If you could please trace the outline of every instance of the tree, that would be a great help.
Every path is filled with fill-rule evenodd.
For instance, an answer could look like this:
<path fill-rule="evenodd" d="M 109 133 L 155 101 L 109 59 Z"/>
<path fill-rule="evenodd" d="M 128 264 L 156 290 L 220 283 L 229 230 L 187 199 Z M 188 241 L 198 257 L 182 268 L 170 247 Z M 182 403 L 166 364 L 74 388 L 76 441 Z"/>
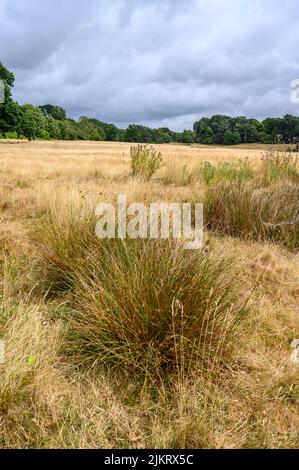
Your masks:
<path fill-rule="evenodd" d="M 237 145 L 241 143 L 241 137 L 239 133 L 240 132 L 234 131 L 233 133 L 234 143 L 232 144 Z"/>
<path fill-rule="evenodd" d="M 50 115 L 47 119 L 47 129 L 51 138 L 57 140 L 61 139 L 61 129 L 59 123 L 60 122 L 56 120 L 51 116 Z"/>
<path fill-rule="evenodd" d="M 96 121 L 98 122 L 98 125 L 101 129 L 102 140 L 113 141 L 123 140 L 119 138 L 120 136 L 119 129 L 113 124 L 108 124 L 100 121 Z"/>
<path fill-rule="evenodd" d="M 44 129 L 40 129 L 38 136 L 38 138 L 45 140 L 50 140 L 50 135 L 48 131 Z"/>
<path fill-rule="evenodd" d="M 0 61 L 0 79 L 2 79 L 8 86 L 12 88 L 14 84 L 15 80 L 15 78 L 13 72 L 9 71 Z"/>
<path fill-rule="evenodd" d="M 47 105 L 39 106 L 39 107 L 46 118 L 47 117 L 51 117 L 55 119 L 55 120 L 62 121 L 66 119 L 66 112 L 62 107 L 56 106 L 49 104 L 45 104 Z"/>
<path fill-rule="evenodd" d="M 215 137 L 212 129 L 210 126 L 206 126 L 208 127 L 205 127 L 200 136 L 199 142 L 206 145 L 213 144 L 215 141 Z"/>
<path fill-rule="evenodd" d="M 20 130 L 22 134 L 30 140 L 38 138 L 45 138 L 47 130 L 47 121 L 45 117 L 39 108 L 29 104 L 24 104 L 21 108 L 21 115 Z"/>
<path fill-rule="evenodd" d="M 117 141 L 120 142 L 125 142 L 126 140 L 126 130 L 124 129 L 118 129 L 117 132 Z"/>
<path fill-rule="evenodd" d="M 99 120 L 93 119 L 89 119 L 87 116 L 83 116 L 79 118 L 78 129 L 78 137 L 83 140 L 97 140 L 95 141 L 105 140 L 106 135 L 103 129 L 101 124 Z"/>
<path fill-rule="evenodd" d="M 155 129 L 154 132 L 155 142 L 159 144 L 170 143 L 171 143 L 172 140 L 171 137 L 167 131 L 166 133 L 163 129 L 159 128 L 160 129 Z"/>
<path fill-rule="evenodd" d="M 142 127 L 138 125 L 129 125 L 126 131 L 125 136 L 125 140 L 128 142 L 142 143 L 144 142 L 143 138 Z"/>
<path fill-rule="evenodd" d="M 12 88 L 14 85 L 15 78 L 13 73 L 3 66 L 3 65 L 0 61 L 0 79 L 4 84 L 4 103 L 0 103 L 0 133 L 5 133 L 10 131 L 14 131 L 17 124 L 18 112 L 19 110 L 12 100 Z"/>
<path fill-rule="evenodd" d="M 78 128 L 78 137 L 83 140 L 91 140 L 91 136 L 94 129 L 89 119 L 85 116 L 81 116 L 79 119 Z"/>
<path fill-rule="evenodd" d="M 239 144 L 241 143 L 241 139 L 240 134 L 236 131 L 233 132 L 228 130 L 224 133 L 223 143 L 226 145 L 234 145 Z"/>
<path fill-rule="evenodd" d="M 184 130 L 182 135 L 182 139 L 183 143 L 190 144 L 194 143 L 196 139 L 196 133 L 189 130 Z"/>
<path fill-rule="evenodd" d="M 259 135 L 259 142 L 266 144 L 271 144 L 273 143 L 273 139 L 272 135 L 269 134 L 265 132 L 260 132 Z"/>
<path fill-rule="evenodd" d="M 59 121 L 59 124 L 61 132 L 61 136 L 62 140 L 76 140 L 78 137 L 77 123 L 73 120 L 72 119 L 68 119 L 63 121 Z"/>
<path fill-rule="evenodd" d="M 19 135 L 21 134 L 21 128 L 20 130 L 21 120 L 21 108 L 19 104 L 11 100 L 3 105 L 0 104 L 0 133 L 15 132 Z M 1 110 L 1 105 L 3 107 Z"/>

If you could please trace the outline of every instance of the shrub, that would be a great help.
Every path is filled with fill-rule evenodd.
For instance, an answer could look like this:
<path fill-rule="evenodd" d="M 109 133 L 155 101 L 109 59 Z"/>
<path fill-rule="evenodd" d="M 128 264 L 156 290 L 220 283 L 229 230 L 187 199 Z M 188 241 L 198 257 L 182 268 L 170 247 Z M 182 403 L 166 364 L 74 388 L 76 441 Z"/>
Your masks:
<path fill-rule="evenodd" d="M 43 140 L 50 140 L 50 136 L 49 132 L 43 129 L 41 129 L 39 133 L 39 138 Z"/>
<path fill-rule="evenodd" d="M 139 176 L 149 181 L 151 177 L 157 172 L 161 165 L 162 161 L 162 157 L 161 153 L 156 150 L 153 146 L 145 145 L 140 145 L 136 146 L 132 146 L 130 150 L 132 171 L 134 176 Z"/>
<path fill-rule="evenodd" d="M 232 335 L 236 321 L 243 309 L 237 305 L 233 284 L 233 277 L 228 275 L 230 264 L 202 251 L 193 252 L 184 250 L 176 242 L 156 240 L 97 240 L 88 220 L 86 224 L 80 218 L 62 222 L 53 216 L 43 227 L 47 231 L 40 233 L 41 258 L 45 276 L 67 289 L 73 312 L 69 319 L 69 334 L 66 351 L 74 357 L 79 364 L 86 364 L 90 366 L 103 365 L 121 370 L 138 373 L 140 377 L 162 377 L 165 373 L 190 372 L 195 363 L 199 363 L 203 370 L 212 370 L 225 363 L 230 354 Z"/>
<path fill-rule="evenodd" d="M 17 132 L 8 132 L 6 133 L 5 134 L 5 138 L 8 139 L 18 139 L 18 135 Z"/>

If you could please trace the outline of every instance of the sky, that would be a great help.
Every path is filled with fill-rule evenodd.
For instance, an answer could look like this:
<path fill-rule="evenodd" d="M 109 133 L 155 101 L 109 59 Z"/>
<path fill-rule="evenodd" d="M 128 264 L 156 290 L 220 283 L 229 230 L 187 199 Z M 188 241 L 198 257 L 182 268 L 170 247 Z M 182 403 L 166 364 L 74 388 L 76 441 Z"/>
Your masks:
<path fill-rule="evenodd" d="M 0 61 L 16 75 L 14 98 L 21 103 L 28 102 L 37 105 L 49 103 L 63 106 L 73 119 L 85 115 L 124 127 L 133 122 L 154 127 L 169 127 L 174 130 L 190 129 L 195 121 L 202 117 L 215 114 L 244 115 L 261 119 L 270 116 L 281 116 L 287 113 L 299 115 L 299 105 L 291 101 L 291 82 L 299 77 L 299 55 L 298 0 L 177 0 L 0 0 Z"/>

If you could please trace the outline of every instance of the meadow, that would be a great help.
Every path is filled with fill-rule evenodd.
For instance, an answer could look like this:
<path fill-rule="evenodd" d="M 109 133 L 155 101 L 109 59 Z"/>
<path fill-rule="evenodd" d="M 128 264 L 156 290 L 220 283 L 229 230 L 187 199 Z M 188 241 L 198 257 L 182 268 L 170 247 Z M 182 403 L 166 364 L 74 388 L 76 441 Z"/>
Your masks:
<path fill-rule="evenodd" d="M 258 144 L 229 147 L 196 145 L 154 145 L 162 156 L 162 165 L 148 181 L 140 174 L 132 175 L 129 143 L 41 141 L 26 142 L 0 141 L 0 335 L 5 345 L 5 362 L 0 365 L 0 448 L 299 448 L 299 391 L 298 368 L 290 364 L 291 342 L 299 336 L 299 167 L 296 153 L 280 147 L 270 150 Z M 126 194 L 129 202 L 204 202 L 205 237 L 203 250 L 185 252 L 175 241 L 149 240 L 98 240 L 95 235 L 95 207 L 100 201 L 116 202 L 118 194 Z"/>

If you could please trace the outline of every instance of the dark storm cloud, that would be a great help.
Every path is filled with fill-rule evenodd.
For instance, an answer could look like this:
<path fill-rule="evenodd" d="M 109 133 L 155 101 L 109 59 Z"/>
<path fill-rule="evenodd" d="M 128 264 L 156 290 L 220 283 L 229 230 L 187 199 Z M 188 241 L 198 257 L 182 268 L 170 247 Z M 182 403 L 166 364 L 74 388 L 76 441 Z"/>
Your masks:
<path fill-rule="evenodd" d="M 85 2 L 78 0 L 0 0 L 0 60 L 16 73 L 15 97 L 21 102 L 40 104 L 48 102 L 60 104 L 74 117 L 85 114 L 122 125 L 132 122 L 140 122 L 155 126 L 166 125 L 178 129 L 191 126 L 196 118 L 215 113 L 240 114 L 262 118 L 269 115 L 281 115 L 287 112 L 298 114 L 299 110 L 290 100 L 290 82 L 299 76 L 297 0 L 215 0 L 89 0 Z"/>

